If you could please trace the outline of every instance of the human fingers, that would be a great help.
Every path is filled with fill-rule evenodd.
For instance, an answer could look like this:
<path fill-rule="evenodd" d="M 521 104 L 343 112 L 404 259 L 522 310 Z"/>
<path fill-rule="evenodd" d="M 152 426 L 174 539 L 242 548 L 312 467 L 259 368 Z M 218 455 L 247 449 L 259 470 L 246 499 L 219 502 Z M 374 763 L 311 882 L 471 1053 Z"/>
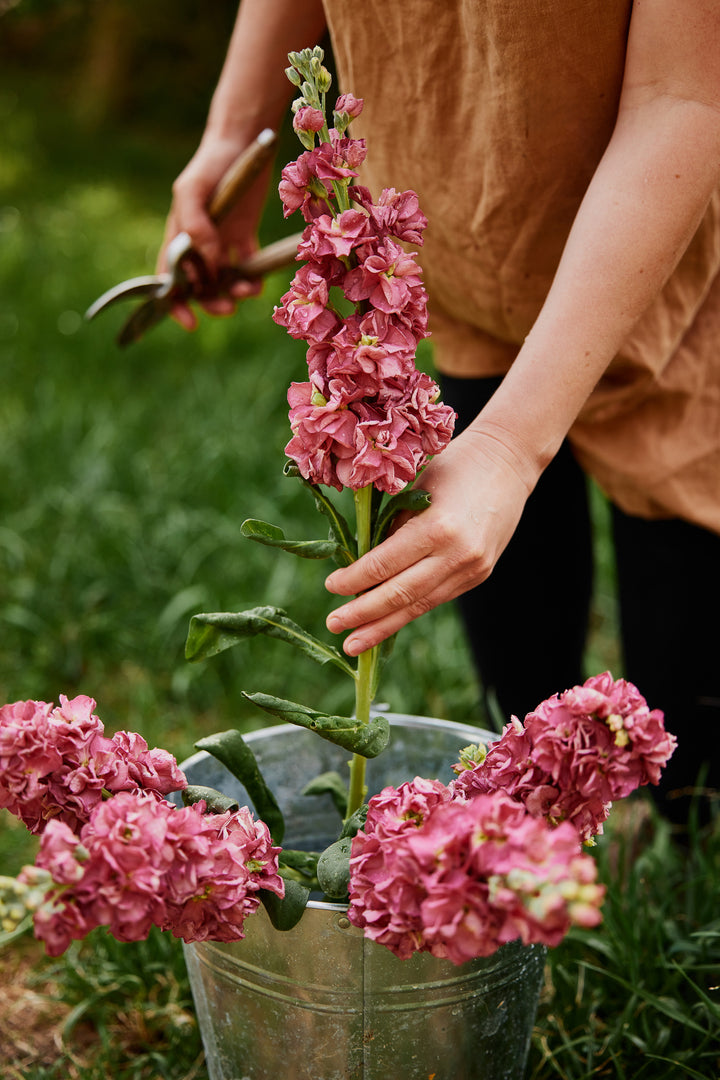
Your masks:
<path fill-rule="evenodd" d="M 441 604 L 452 600 L 468 588 L 466 574 L 461 570 L 449 570 L 446 560 L 436 556 L 423 559 L 391 580 L 379 585 L 339 608 L 328 617 L 327 626 L 334 632 L 351 629 L 342 646 L 347 655 L 354 656 L 379 644 L 412 621 Z"/>
<path fill-rule="evenodd" d="M 338 569 L 329 575 L 325 581 L 325 586 L 330 592 L 342 595 L 350 595 L 362 593 L 401 572 L 432 551 L 432 541 L 426 529 L 412 529 L 414 519 L 410 519 L 403 527 L 349 566 Z"/>
<path fill-rule="evenodd" d="M 184 329 L 191 332 L 197 328 L 198 322 L 197 316 L 190 306 L 190 305 L 184 302 L 178 302 L 174 304 L 169 313 L 170 317 Z"/>
<path fill-rule="evenodd" d="M 487 554 L 494 549 L 482 541 L 482 530 L 477 531 L 473 521 L 468 522 L 463 515 L 443 515 L 431 509 L 411 519 L 394 534 L 355 563 L 330 575 L 326 583 L 329 591 L 342 595 L 355 594 L 355 598 L 331 613 L 327 620 L 328 629 L 336 633 L 399 616 L 401 626 L 426 611 L 431 597 L 433 606 L 454 596 L 485 579 L 491 571 L 495 560 Z"/>
<path fill-rule="evenodd" d="M 223 251 L 223 244 L 217 227 L 209 215 L 207 207 L 216 183 L 217 163 L 205 164 L 191 162 L 175 181 L 172 187 L 172 203 L 166 226 L 165 237 L 160 256 L 161 261 L 165 259 L 167 246 L 174 237 L 181 233 L 187 233 L 191 237 L 193 249 L 199 254 L 210 272 L 214 274 L 219 266 Z"/>

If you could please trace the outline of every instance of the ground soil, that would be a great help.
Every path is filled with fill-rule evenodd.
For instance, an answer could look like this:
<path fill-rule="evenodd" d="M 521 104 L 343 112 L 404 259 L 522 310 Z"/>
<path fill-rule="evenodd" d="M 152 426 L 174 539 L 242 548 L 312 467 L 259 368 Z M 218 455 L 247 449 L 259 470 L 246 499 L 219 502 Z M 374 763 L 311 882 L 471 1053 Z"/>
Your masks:
<path fill-rule="evenodd" d="M 3 1064 L 3 1080 L 12 1080 L 25 1076 L 25 1070 L 30 1064 L 50 1066 L 56 1062 L 62 1050 L 62 1027 L 70 1009 L 57 1000 L 56 988 L 50 973 L 50 965 L 45 957 L 43 947 L 29 937 L 15 942 L 0 953 L 0 998 L 2 1005 L 0 1012 L 0 1060 Z"/>

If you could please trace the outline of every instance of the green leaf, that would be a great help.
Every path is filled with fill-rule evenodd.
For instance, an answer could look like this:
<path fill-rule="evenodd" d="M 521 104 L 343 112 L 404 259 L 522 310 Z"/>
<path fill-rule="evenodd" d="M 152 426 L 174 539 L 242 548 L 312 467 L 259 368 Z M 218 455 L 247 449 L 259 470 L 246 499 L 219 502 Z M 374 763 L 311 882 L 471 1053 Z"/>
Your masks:
<path fill-rule="evenodd" d="M 330 528 L 330 539 L 339 545 L 339 551 L 334 560 L 341 566 L 348 565 L 357 560 L 357 543 L 353 533 L 345 517 L 340 513 L 331 500 L 320 488 L 303 478 L 294 462 L 288 462 L 285 467 L 285 475 L 299 478 L 303 484 L 312 494 L 315 502 L 316 508 L 328 519 Z"/>
<path fill-rule="evenodd" d="M 373 668 L 370 695 L 371 700 L 375 700 L 377 693 L 381 675 L 387 662 L 392 654 L 397 636 L 397 633 L 383 640 L 377 648 L 376 661 Z"/>
<path fill-rule="evenodd" d="M 290 619 L 283 609 L 270 606 L 263 606 L 241 612 L 202 613 L 192 617 L 185 650 L 186 658 L 191 661 L 203 660 L 234 646 L 244 639 L 262 634 L 281 640 L 298 648 L 318 664 L 332 663 L 355 679 L 356 671 L 339 650 L 321 641 Z"/>
<path fill-rule="evenodd" d="M 358 831 L 364 828 L 368 812 L 368 808 L 367 804 L 362 804 L 345 822 L 340 837 L 341 839 L 346 838 L 352 839 Z"/>
<path fill-rule="evenodd" d="M 223 764 L 244 786 L 258 815 L 268 827 L 275 844 L 280 844 L 284 834 L 284 818 L 274 795 L 267 785 L 261 773 L 255 756 L 239 731 L 232 729 L 203 738 L 196 743 L 196 747 L 209 753 Z"/>
<path fill-rule="evenodd" d="M 280 719 L 315 732 L 321 737 L 352 752 L 357 753 L 367 758 L 375 758 L 389 743 L 390 732 L 388 720 L 382 716 L 373 716 L 367 724 L 363 724 L 354 718 L 335 716 L 312 710 L 300 704 L 260 693 L 250 694 L 243 692 L 243 696 L 270 714 Z"/>
<path fill-rule="evenodd" d="M 236 812 L 239 808 L 239 802 L 213 788 L 197 785 L 188 785 L 182 792 L 182 798 L 184 805 L 189 806 L 204 800 L 206 804 L 208 813 L 224 813 L 228 811 Z"/>
<path fill-rule="evenodd" d="M 282 849 L 279 858 L 279 863 L 281 867 L 296 871 L 309 878 L 314 878 L 316 874 L 317 863 L 319 858 L 319 853 L 290 849 Z"/>
<path fill-rule="evenodd" d="M 340 545 L 332 541 L 297 541 L 287 540 L 282 529 L 269 523 L 255 519 L 248 519 L 241 524 L 241 532 L 243 536 L 270 547 L 279 548 L 303 558 L 318 560 L 337 557 L 340 552 Z"/>
<path fill-rule="evenodd" d="M 379 515 L 372 542 L 373 546 L 377 546 L 386 536 L 395 517 L 402 511 L 417 513 L 427 509 L 431 503 L 431 496 L 426 490 L 412 488 L 402 491 L 388 500 Z"/>
<path fill-rule="evenodd" d="M 342 819 L 347 812 L 348 792 L 347 785 L 337 771 L 329 771 L 321 774 L 307 784 L 301 793 L 308 796 L 329 793 Z"/>
<path fill-rule="evenodd" d="M 305 910 L 310 894 L 310 890 L 293 879 L 284 877 L 285 887 L 285 896 L 281 899 L 275 893 L 265 890 L 260 890 L 258 894 L 267 912 L 273 927 L 280 931 L 287 931 L 293 928 L 300 920 Z"/>
<path fill-rule="evenodd" d="M 320 856 L 317 867 L 317 876 L 320 887 L 326 895 L 332 899 L 346 899 L 348 895 L 350 876 L 350 858 L 352 839 L 344 836 L 328 847 Z"/>

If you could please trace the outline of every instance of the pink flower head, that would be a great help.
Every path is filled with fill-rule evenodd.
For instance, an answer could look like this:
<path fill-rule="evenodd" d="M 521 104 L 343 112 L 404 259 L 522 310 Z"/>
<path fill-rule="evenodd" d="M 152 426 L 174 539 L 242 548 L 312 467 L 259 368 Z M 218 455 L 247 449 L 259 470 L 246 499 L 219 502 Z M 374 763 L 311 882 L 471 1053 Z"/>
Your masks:
<path fill-rule="evenodd" d="M 61 694 L 59 706 L 30 701 L 3 706 L 0 710 L 0 804 L 18 816 L 32 833 L 41 833 L 50 819 L 62 821 L 74 831 L 79 830 L 102 800 L 104 792 L 142 789 L 162 794 L 184 788 L 187 782 L 172 756 L 161 750 L 150 750 L 139 735 L 121 732 L 112 739 L 105 738 L 103 723 L 94 712 L 96 704 L 92 698 L 80 695 L 71 700 Z"/>
<path fill-rule="evenodd" d="M 340 401 L 333 399 L 315 404 L 313 400 L 316 392 L 311 383 L 292 383 L 287 399 L 291 405 L 290 418 L 293 437 L 285 448 L 285 453 L 296 462 L 302 476 L 314 483 L 320 483 L 342 489 L 336 470 L 338 462 L 353 455 L 355 444 L 355 432 L 358 422 L 358 417 Z"/>
<path fill-rule="evenodd" d="M 274 321 L 285 328 L 291 337 L 319 341 L 325 339 L 337 331 L 340 322 L 337 316 L 329 307 L 329 284 L 326 276 L 312 263 L 300 268 L 295 275 L 289 291 L 282 297 L 281 306 L 277 307 L 273 314 Z"/>
<path fill-rule="evenodd" d="M 306 228 L 298 248 L 299 255 L 306 260 L 318 260 L 328 256 L 338 259 L 349 255 L 351 251 L 372 236 L 369 231 L 367 215 L 349 208 L 336 216 L 325 214 L 317 216 Z"/>
<path fill-rule="evenodd" d="M 363 207 L 368 214 L 372 228 L 380 236 L 392 236 L 401 241 L 419 246 L 423 245 L 423 234 L 428 224 L 427 219 L 420 209 L 418 196 L 413 190 L 398 192 L 393 188 L 383 190 L 377 203 L 373 202 L 370 190 L 360 185 L 355 185 L 350 188 L 351 198 Z"/>
<path fill-rule="evenodd" d="M 427 374 L 415 370 L 397 387 L 393 385 L 394 380 L 388 380 L 381 398 L 383 406 L 404 419 L 410 428 L 419 438 L 421 452 L 418 459 L 418 468 L 425 464 L 429 457 L 438 454 L 448 443 L 452 436 L 456 415 L 453 409 L 439 402 L 440 392 L 439 387 Z"/>
<path fill-rule="evenodd" d="M 84 937 L 94 927 L 105 924 L 119 941 L 142 940 L 154 924 L 186 940 L 237 940 L 243 936 L 243 919 L 258 908 L 260 888 L 284 895 L 284 885 L 277 871 L 278 848 L 273 847 L 266 825 L 254 821 L 246 807 L 233 814 L 203 815 L 204 803 L 180 809 L 148 793 L 120 793 L 102 804 L 77 836 L 61 822 L 51 822 L 43 836 L 36 866 L 49 872 L 55 884 L 35 918 L 36 935 L 43 939 L 50 955 L 59 955 L 74 938 Z"/>
<path fill-rule="evenodd" d="M 320 110 L 312 108 L 306 106 L 299 109 L 295 114 L 293 120 L 293 127 L 296 132 L 317 132 L 321 130 L 325 123 L 325 118 L 324 113 Z"/>
<path fill-rule="evenodd" d="M 364 100 L 356 98 L 352 93 L 346 93 L 338 97 L 335 104 L 335 111 L 338 113 L 344 113 L 351 118 L 357 118 L 363 110 Z"/>
<path fill-rule="evenodd" d="M 364 827 L 364 835 L 372 835 L 376 833 L 383 838 L 402 832 L 418 828 L 437 805 L 451 800 L 451 793 L 449 788 L 437 779 L 431 780 L 415 776 L 413 781 L 406 782 L 395 788 L 388 786 L 369 800 L 367 817 Z"/>
<path fill-rule="evenodd" d="M 344 287 L 347 298 L 355 302 L 367 300 L 376 308 L 389 314 L 401 312 L 409 307 L 426 309 L 426 298 L 419 267 L 413 258 L 391 239 L 386 239 L 375 245 L 368 245 L 368 251 L 359 266 L 349 272 L 345 279 Z"/>
<path fill-rule="evenodd" d="M 184 789 L 187 785 L 187 779 L 177 765 L 176 759 L 166 751 L 159 748 L 149 749 L 147 743 L 143 737 L 136 733 L 122 731 L 115 734 L 110 743 L 112 754 L 122 767 L 114 776 L 106 776 L 105 781 L 105 788 L 113 793 L 123 790 L 138 790 L 153 791 L 161 795 Z"/>
<path fill-rule="evenodd" d="M 502 943 L 519 938 L 526 943 L 558 944 L 572 923 L 589 926 L 597 924 L 604 890 L 595 884 L 595 863 L 581 853 L 578 833 L 568 824 L 552 831 L 542 820 L 532 818 L 521 805 L 504 795 L 480 796 L 466 803 L 441 797 L 417 814 L 398 818 L 402 797 L 395 801 L 388 790 L 368 819 L 372 826 L 358 833 L 352 843 L 349 919 L 371 939 L 384 944 L 402 959 L 417 951 L 427 951 L 458 964 L 494 952 Z"/>
<path fill-rule="evenodd" d="M 480 793 L 504 792 L 523 802 L 529 811 L 553 824 L 570 820 L 585 841 L 601 830 L 603 821 L 607 818 L 612 801 L 649 782 L 657 782 L 661 768 L 673 753 L 677 740 L 664 730 L 662 712 L 650 709 L 635 687 L 623 680 L 614 681 L 609 673 L 588 679 L 585 684 L 548 699 L 526 717 L 524 727 L 516 718 L 505 728 L 499 741 L 491 745 L 483 762 L 461 773 L 452 785 L 456 797 L 473 798 Z"/>
<path fill-rule="evenodd" d="M 352 410 L 359 416 L 355 432 L 355 452 L 353 456 L 337 461 L 337 477 L 345 487 L 357 490 L 370 485 L 391 494 L 397 494 L 416 476 L 422 457 L 421 441 L 404 416 L 395 410 L 383 411 L 364 402 L 358 402 Z"/>
<path fill-rule="evenodd" d="M 289 164 L 282 170 L 279 192 L 284 208 L 285 218 L 299 208 L 307 222 L 320 214 L 327 213 L 333 181 L 341 181 L 357 175 L 355 170 L 364 158 L 364 151 L 360 143 L 349 147 L 353 140 L 336 140 L 336 144 L 323 142 L 312 150 L 302 153 L 296 161 Z"/>
<path fill-rule="evenodd" d="M 49 717 L 53 707 L 50 703 L 35 701 L 23 701 L 1 706 L 0 711 L 0 806 L 19 817 L 32 832 L 38 832 L 42 824 L 44 800 L 46 790 L 45 777 L 62 765 L 62 756 L 56 746 Z"/>
<path fill-rule="evenodd" d="M 580 789 L 603 788 L 609 801 L 625 796 L 640 786 L 658 782 L 661 770 L 676 748 L 677 738 L 665 731 L 663 713 L 659 710 L 651 710 L 635 686 L 622 679 L 616 681 L 607 673 L 589 678 L 582 687 L 575 687 L 542 703 L 525 721 L 535 747 L 534 755 L 539 765 L 560 781 L 568 769 L 576 765 Z M 586 758 L 591 756 L 584 742 L 589 739 L 597 746 L 596 776 L 591 778 Z M 572 746 L 575 752 L 569 764 L 567 756 Z M 554 742 L 549 732 L 558 731 L 558 739 Z M 566 748 L 565 754 L 560 751 L 560 746 Z"/>
<path fill-rule="evenodd" d="M 363 315 L 356 315 L 346 319 L 341 329 L 332 339 L 333 351 L 326 364 L 326 378 L 345 376 L 355 380 L 361 374 L 373 377 L 373 393 L 362 396 L 376 396 L 380 394 L 386 380 L 413 376 L 415 372 L 415 352 L 417 341 L 408 327 L 383 311 L 373 310 Z"/>
<path fill-rule="evenodd" d="M 376 207 L 366 189 L 348 184 L 365 158 L 365 142 L 344 136 L 347 118 L 360 112 L 363 103 L 349 95 L 339 99 L 338 127 L 329 131 L 330 140 L 305 153 L 284 170 L 280 187 L 286 214 L 300 207 L 308 223 L 298 250 L 305 261 L 272 317 L 294 337 L 308 342 L 308 382 L 293 384 L 289 395 L 292 438 L 285 449 L 307 481 L 356 490 L 369 486 L 394 495 L 412 481 L 429 457 L 439 452 L 451 438 L 455 413 L 438 402 L 438 386 L 414 367 L 416 344 L 427 335 L 427 298 L 418 264 L 393 237 L 420 242 L 426 220 L 420 212 L 416 193 L 385 189 Z M 357 309 L 343 319 L 330 294 L 337 287 Z M 359 208 L 347 208 L 347 198 Z"/>
<path fill-rule="evenodd" d="M 332 152 L 333 167 L 343 170 L 343 175 L 347 177 L 357 175 L 356 171 L 364 162 L 367 152 L 365 140 L 361 139 L 354 139 L 339 134 L 332 129 L 330 133 Z"/>

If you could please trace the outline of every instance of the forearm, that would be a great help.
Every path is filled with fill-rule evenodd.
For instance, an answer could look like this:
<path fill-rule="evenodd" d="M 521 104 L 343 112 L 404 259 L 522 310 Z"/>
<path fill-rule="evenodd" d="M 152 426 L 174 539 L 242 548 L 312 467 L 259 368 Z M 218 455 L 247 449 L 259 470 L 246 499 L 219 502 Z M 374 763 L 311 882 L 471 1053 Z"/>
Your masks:
<path fill-rule="evenodd" d="M 278 128 L 286 109 L 293 90 L 284 73 L 288 63 L 287 54 L 318 43 L 325 29 L 325 20 L 321 0 L 242 0 L 221 75 L 211 103 L 206 129 L 206 137 L 250 140 L 264 127 Z"/>
<path fill-rule="evenodd" d="M 720 179 L 720 117 L 716 109 L 698 103 L 659 97 L 622 110 L 612 139 L 582 202 L 545 304 L 501 388 L 474 424 L 475 430 L 497 434 L 501 441 L 511 440 L 532 485 L 556 451 L 597 382 L 645 310 L 655 298 L 685 250 L 700 221 L 711 194 Z"/>

